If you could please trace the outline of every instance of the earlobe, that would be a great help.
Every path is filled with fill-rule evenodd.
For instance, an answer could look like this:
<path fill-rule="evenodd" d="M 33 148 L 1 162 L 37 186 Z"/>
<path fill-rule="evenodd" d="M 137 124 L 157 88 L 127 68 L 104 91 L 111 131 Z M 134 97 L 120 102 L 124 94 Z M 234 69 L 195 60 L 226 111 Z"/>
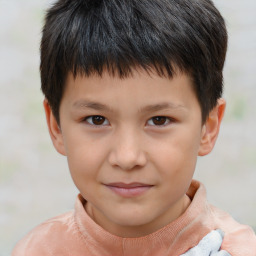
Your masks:
<path fill-rule="evenodd" d="M 201 141 L 198 153 L 199 156 L 203 156 L 209 154 L 212 150 L 214 147 L 215 143 L 217 139 L 220 128 L 220 125 L 224 115 L 226 103 L 224 99 L 220 98 L 217 103 L 217 105 L 213 108 L 208 117 L 202 129 L 202 132 Z"/>
<path fill-rule="evenodd" d="M 64 144 L 63 137 L 61 130 L 52 112 L 52 110 L 47 100 L 45 99 L 43 103 L 45 112 L 48 129 L 51 139 L 55 148 L 60 154 L 65 155 L 66 155 L 65 150 Z"/>

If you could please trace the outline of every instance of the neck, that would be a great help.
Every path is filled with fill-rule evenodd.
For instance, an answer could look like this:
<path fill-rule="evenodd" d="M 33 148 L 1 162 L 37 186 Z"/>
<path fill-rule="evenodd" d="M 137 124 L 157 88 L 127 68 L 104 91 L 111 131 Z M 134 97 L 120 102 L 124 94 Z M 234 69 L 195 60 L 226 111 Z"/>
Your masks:
<path fill-rule="evenodd" d="M 97 224 L 110 233 L 117 236 L 125 238 L 131 238 L 142 237 L 151 234 L 167 225 L 175 220 L 181 216 L 186 210 L 189 206 L 191 202 L 190 198 L 185 194 L 184 197 L 177 203 L 175 207 L 172 206 L 172 210 L 170 212 L 168 209 L 160 216 L 156 219 L 149 223 L 143 224 L 144 225 L 124 226 L 120 225 L 111 221 L 106 221 L 106 218 L 88 202 L 85 204 L 85 209 L 87 213 Z"/>

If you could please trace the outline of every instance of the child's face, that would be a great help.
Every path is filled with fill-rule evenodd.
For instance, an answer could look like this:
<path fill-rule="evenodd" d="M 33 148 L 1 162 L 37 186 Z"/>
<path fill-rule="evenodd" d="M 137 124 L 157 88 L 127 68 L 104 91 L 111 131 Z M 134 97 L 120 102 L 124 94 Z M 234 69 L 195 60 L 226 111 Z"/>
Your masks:
<path fill-rule="evenodd" d="M 77 187 L 87 202 L 86 209 L 95 221 L 108 231 L 124 237 L 144 235 L 153 232 L 180 216 L 187 206 L 188 200 L 186 193 L 191 181 L 195 168 L 197 157 L 200 152 L 206 129 L 201 123 L 201 110 L 188 76 L 180 74 L 176 76 L 171 80 L 154 74 L 149 75 L 145 72 L 135 72 L 133 77 L 122 79 L 110 77 L 108 73 L 104 73 L 103 77 L 93 76 L 88 78 L 79 76 L 74 80 L 72 75 L 68 76 L 66 87 L 60 107 L 60 122 L 61 130 L 58 132 L 51 113 L 52 129 L 57 131 L 52 136 L 55 146 L 59 152 L 67 156 L 69 166 L 72 177 Z"/>

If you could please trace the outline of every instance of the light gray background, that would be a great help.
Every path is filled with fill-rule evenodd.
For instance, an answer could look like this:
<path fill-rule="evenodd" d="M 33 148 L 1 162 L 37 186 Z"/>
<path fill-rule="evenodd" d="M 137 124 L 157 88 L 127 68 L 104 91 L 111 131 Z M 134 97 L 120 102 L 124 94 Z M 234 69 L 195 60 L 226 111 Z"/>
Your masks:
<path fill-rule="evenodd" d="M 0 256 L 10 255 L 11 247 L 33 227 L 46 219 L 72 209 L 77 192 L 70 177 L 65 158 L 55 152 L 49 138 L 42 106 L 43 97 L 40 91 L 39 67 L 39 43 L 44 10 L 49 4 L 50 0 L 0 0 Z M 256 0 L 214 0 L 226 20 L 230 38 L 227 59 L 225 69 L 225 95 L 228 105 L 218 141 L 214 150 L 209 156 L 199 158 L 196 174 L 196 178 L 204 182 L 207 188 L 209 200 L 215 205 L 228 211 L 240 222 L 256 227 L 256 70 Z"/>

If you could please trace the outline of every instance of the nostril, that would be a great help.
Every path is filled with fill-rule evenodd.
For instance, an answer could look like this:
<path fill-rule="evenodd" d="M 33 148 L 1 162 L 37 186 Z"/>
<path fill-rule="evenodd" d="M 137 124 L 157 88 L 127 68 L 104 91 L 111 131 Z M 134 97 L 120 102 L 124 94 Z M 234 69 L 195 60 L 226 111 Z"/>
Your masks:
<path fill-rule="evenodd" d="M 113 166 L 118 166 L 120 169 L 125 170 L 131 170 L 139 168 L 145 165 L 146 163 L 146 158 L 145 154 L 141 151 L 121 150 L 116 150 L 118 151 L 113 151 L 109 156 L 109 163 Z"/>

